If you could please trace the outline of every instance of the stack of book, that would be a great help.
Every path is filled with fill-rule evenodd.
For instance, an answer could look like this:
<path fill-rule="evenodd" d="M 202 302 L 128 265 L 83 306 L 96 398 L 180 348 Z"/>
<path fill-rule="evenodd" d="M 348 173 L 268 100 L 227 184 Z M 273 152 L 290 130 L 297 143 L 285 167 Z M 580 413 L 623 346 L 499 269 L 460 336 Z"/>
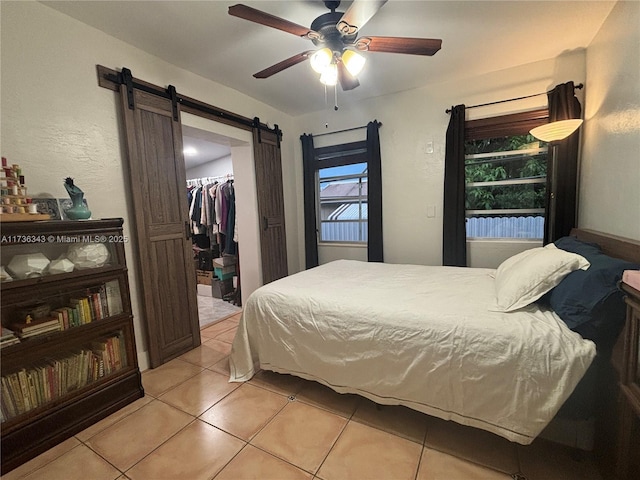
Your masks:
<path fill-rule="evenodd" d="M 1 335 L 0 340 L 0 348 L 10 345 L 15 344 L 20 342 L 19 338 L 14 334 L 14 332 L 4 327 L 2 327 Z"/>
<path fill-rule="evenodd" d="M 16 336 L 21 340 L 31 337 L 55 331 L 61 330 L 61 326 L 57 317 L 47 317 L 20 323 L 14 323 L 10 326 Z"/>
<path fill-rule="evenodd" d="M 0 413 L 4 419 L 9 419 L 29 411 L 65 395 L 69 392 L 83 387 L 125 367 L 127 363 L 126 348 L 124 342 L 124 336 L 119 332 L 102 338 L 76 351 L 62 353 L 52 358 L 45 359 L 39 363 L 19 370 L 1 377 Z"/>
<path fill-rule="evenodd" d="M 51 312 L 57 318 L 62 330 L 86 324 L 112 316 L 121 314 L 123 310 L 120 295 L 118 280 L 112 280 L 90 291 L 86 291 L 85 294 L 70 298 L 68 306 L 55 309 Z"/>

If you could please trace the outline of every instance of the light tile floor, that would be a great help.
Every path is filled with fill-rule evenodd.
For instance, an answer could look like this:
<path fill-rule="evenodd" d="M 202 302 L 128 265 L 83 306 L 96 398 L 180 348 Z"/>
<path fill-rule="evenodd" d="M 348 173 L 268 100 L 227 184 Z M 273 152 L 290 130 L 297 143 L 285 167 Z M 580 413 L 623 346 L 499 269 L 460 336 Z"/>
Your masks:
<path fill-rule="evenodd" d="M 197 298 L 200 329 L 202 329 L 227 317 L 241 312 L 241 308 L 231 303 L 211 296 L 211 286 L 199 284 Z"/>
<path fill-rule="evenodd" d="M 356 395 L 340 395 L 319 384 L 294 377 L 263 371 L 244 384 L 228 383 L 228 353 L 239 318 L 239 314 L 202 330 L 202 346 L 158 368 L 142 373 L 146 396 L 2 477 L 7 480 L 23 479 L 70 480 L 163 480 L 241 480 L 245 479 L 394 480 L 507 480 L 518 471 L 529 480 L 601 480 L 592 462 L 583 455 L 579 461 L 571 450 L 542 441 L 526 447 L 514 444 L 492 434 L 432 418 L 403 407 L 378 406 Z"/>

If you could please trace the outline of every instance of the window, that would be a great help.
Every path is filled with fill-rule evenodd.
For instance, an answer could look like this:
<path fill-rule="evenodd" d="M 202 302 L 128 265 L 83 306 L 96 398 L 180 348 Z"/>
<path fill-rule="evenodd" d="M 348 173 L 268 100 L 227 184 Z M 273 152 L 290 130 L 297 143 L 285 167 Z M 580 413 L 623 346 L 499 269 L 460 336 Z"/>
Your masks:
<path fill-rule="evenodd" d="M 507 137 L 478 141 L 465 142 L 465 172 L 466 194 L 465 202 L 467 222 L 467 238 L 498 238 L 543 239 L 544 228 L 546 185 L 547 148 L 528 135 Z"/>
<path fill-rule="evenodd" d="M 353 164 L 318 169 L 316 181 L 318 205 L 318 224 L 320 228 L 319 242 L 362 243 L 367 243 L 367 223 L 368 213 L 367 196 L 368 192 L 367 171 L 367 163 Z"/>
<path fill-rule="evenodd" d="M 467 122 L 465 126 L 472 124 L 465 136 L 465 183 L 466 233 L 468 239 L 478 238 L 517 239 L 542 240 L 544 236 L 545 214 L 547 199 L 547 145 L 531 136 L 528 131 L 531 127 L 530 121 L 524 126 L 514 119 L 517 115 L 490 118 L 493 123 L 490 129 L 485 127 L 488 119 L 484 119 L 484 129 L 473 129 L 473 122 Z"/>
<path fill-rule="evenodd" d="M 332 249 L 331 256 L 343 255 L 347 258 L 354 252 L 340 248 L 345 243 L 351 246 L 366 247 L 367 260 L 373 262 L 383 262 L 382 209 L 382 176 L 379 131 L 381 124 L 376 119 L 366 125 L 366 140 L 326 146 L 315 148 L 313 135 L 307 134 L 301 135 L 303 170 L 305 237 L 305 258 L 306 268 L 312 268 L 320 264 L 319 248 L 322 244 L 322 254 Z M 362 129 L 364 127 L 355 127 L 349 129 L 333 132 L 333 134 Z"/>

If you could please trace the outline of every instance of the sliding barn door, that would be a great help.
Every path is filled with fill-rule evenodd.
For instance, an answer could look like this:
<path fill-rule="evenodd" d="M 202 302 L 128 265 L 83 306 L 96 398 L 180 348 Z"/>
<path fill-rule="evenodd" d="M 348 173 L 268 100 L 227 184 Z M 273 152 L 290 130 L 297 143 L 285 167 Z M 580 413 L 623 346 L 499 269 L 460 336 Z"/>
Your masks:
<path fill-rule="evenodd" d="M 280 145 L 278 137 L 279 133 L 260 131 L 254 127 L 253 132 L 254 156 L 257 192 L 258 211 L 260 222 L 260 236 L 263 278 L 263 283 L 265 284 L 288 275 L 285 223 L 284 214 L 283 185 Z"/>
<path fill-rule="evenodd" d="M 128 152 L 128 166 L 137 241 L 139 268 L 139 286 L 142 290 L 143 314 L 147 329 L 151 366 L 156 367 L 200 344 L 195 275 L 191 241 L 188 232 L 187 205 L 185 169 L 182 151 L 182 136 L 179 116 L 174 120 L 171 100 L 133 89 L 133 109 L 128 99 L 126 85 L 120 88 Z"/>

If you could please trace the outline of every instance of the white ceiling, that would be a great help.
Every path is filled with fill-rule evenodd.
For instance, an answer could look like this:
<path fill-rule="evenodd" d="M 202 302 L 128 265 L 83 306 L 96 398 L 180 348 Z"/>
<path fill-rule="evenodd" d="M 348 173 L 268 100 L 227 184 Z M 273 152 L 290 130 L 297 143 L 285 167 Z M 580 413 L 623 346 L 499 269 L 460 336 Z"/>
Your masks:
<path fill-rule="evenodd" d="M 185 167 L 187 170 L 202 164 L 224 158 L 231 154 L 229 139 L 206 131 L 184 125 L 182 126 Z"/>
<path fill-rule="evenodd" d="M 442 49 L 432 57 L 383 53 L 368 53 L 364 72 L 359 77 L 361 86 L 349 92 L 337 91 L 341 106 L 365 99 L 458 78 L 469 78 L 486 73 L 555 57 L 563 53 L 587 47 L 616 2 L 561 1 L 417 1 L 389 0 L 361 30 L 361 35 L 442 38 Z M 227 15 L 228 6 L 241 3 L 308 27 L 314 18 L 329 11 L 320 0 L 268 1 L 76 1 L 43 1 L 47 5 L 182 68 L 232 88 L 294 116 L 326 108 L 324 89 L 306 61 L 266 79 L 254 79 L 252 74 L 314 46 L 311 42 L 288 33 Z M 345 11 L 351 2 L 343 2 L 338 10 Z M 126 66 L 135 70 L 135 65 L 106 65 L 112 68 Z"/>

